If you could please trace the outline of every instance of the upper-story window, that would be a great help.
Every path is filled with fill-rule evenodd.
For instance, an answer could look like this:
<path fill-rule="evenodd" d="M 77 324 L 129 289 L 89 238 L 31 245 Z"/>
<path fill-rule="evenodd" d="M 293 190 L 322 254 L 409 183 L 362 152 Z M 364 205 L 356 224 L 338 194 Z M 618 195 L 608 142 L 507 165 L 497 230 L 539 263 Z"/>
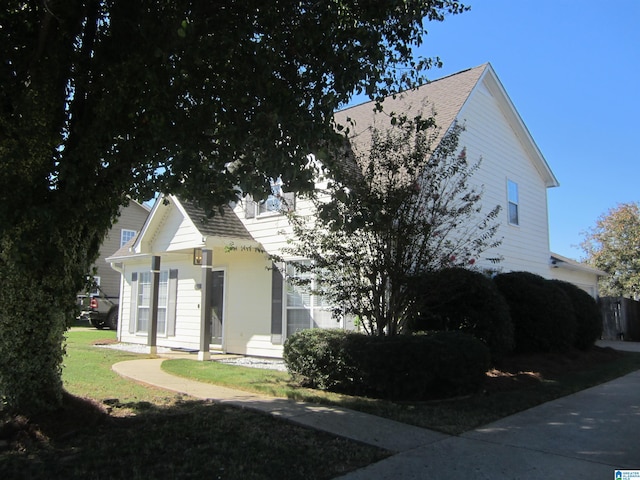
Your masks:
<path fill-rule="evenodd" d="M 271 179 L 270 184 L 271 192 L 267 198 L 261 201 L 255 201 L 248 197 L 245 201 L 245 218 L 253 218 L 257 216 L 277 214 L 295 209 L 295 194 L 292 192 L 283 193 L 283 182 L 280 176 L 275 180 Z"/>
<path fill-rule="evenodd" d="M 507 185 L 508 207 L 507 211 L 509 224 L 514 225 L 519 225 L 519 201 L 518 184 L 511 180 L 507 180 Z"/>
<path fill-rule="evenodd" d="M 120 247 L 122 247 L 133 238 L 135 237 L 137 232 L 134 230 L 125 229 L 121 229 L 121 234 Z"/>

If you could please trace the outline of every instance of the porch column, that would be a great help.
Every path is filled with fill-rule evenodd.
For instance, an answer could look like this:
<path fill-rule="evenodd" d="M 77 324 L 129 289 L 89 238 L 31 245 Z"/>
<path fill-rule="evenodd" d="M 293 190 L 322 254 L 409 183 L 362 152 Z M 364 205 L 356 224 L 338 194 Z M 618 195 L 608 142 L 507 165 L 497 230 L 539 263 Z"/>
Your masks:
<path fill-rule="evenodd" d="M 154 355 L 157 354 L 157 336 L 158 314 L 159 283 L 160 277 L 160 256 L 153 256 L 151 263 L 151 272 L 150 313 L 147 344 L 150 350 L 149 353 Z"/>
<path fill-rule="evenodd" d="M 201 297 L 201 312 L 200 335 L 200 346 L 198 356 L 198 360 L 205 361 L 210 359 L 211 326 L 212 316 L 213 280 L 213 273 L 212 266 L 213 252 L 209 249 L 202 249 L 202 274 Z"/>

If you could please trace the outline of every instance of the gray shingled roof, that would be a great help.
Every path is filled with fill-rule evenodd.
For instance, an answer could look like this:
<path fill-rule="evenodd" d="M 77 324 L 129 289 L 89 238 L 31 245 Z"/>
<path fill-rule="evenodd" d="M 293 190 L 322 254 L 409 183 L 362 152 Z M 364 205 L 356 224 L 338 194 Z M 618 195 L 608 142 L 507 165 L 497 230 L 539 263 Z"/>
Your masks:
<path fill-rule="evenodd" d="M 193 203 L 179 198 L 178 201 L 201 234 L 204 236 L 215 236 L 229 238 L 249 240 L 254 240 L 237 216 L 227 204 L 222 208 L 222 213 L 216 212 L 215 217 L 207 218 L 205 211 L 197 206 Z M 107 259 L 114 258 L 130 257 L 137 255 L 130 250 L 140 234 L 139 233 Z"/>
<path fill-rule="evenodd" d="M 112 258 L 116 258 L 132 256 L 135 255 L 130 251 L 133 245 L 137 239 L 140 233 L 138 232 L 134 237 L 129 240 L 126 244 L 121 247 L 113 254 L 106 258 L 106 262 L 107 261 Z"/>
<path fill-rule="evenodd" d="M 222 207 L 222 213 L 218 212 L 212 217 L 208 217 L 203 209 L 197 206 L 192 202 L 181 199 L 178 200 L 197 228 L 205 236 L 213 236 L 234 238 L 250 240 L 254 240 L 251 235 L 237 216 L 227 204 Z"/>
<path fill-rule="evenodd" d="M 407 91 L 396 96 L 396 98 L 388 97 L 383 101 L 383 108 L 386 115 L 393 112 L 410 116 L 421 114 L 426 117 L 435 113 L 436 126 L 440 129 L 440 134 L 436 138 L 436 145 L 450 127 L 488 65 L 484 64 L 431 82 L 423 85 L 414 90 Z M 350 118 L 355 124 L 350 135 L 351 138 L 356 138 L 361 134 L 371 129 L 375 121 L 385 121 L 380 113 L 373 115 L 374 102 L 369 102 L 342 110 L 336 113 L 336 121 L 340 124 L 346 125 L 346 119 Z"/>

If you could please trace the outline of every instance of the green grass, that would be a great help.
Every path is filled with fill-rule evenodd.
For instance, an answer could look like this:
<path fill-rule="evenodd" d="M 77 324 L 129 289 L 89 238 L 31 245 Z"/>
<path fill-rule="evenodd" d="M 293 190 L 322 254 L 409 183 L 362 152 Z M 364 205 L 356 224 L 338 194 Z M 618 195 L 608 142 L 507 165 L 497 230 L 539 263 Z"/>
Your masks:
<path fill-rule="evenodd" d="M 333 393 L 303 388 L 293 385 L 287 372 L 230 365 L 214 361 L 208 362 L 198 362 L 187 359 L 166 360 L 162 365 L 162 370 L 175 375 L 194 379 L 200 381 L 229 387 L 241 390 L 300 401 L 307 401 L 317 403 L 328 403 L 339 401 L 346 396 Z"/>
<path fill-rule="evenodd" d="M 72 328 L 67 335 L 67 355 L 63 368 L 63 381 L 65 389 L 71 394 L 117 405 L 121 408 L 129 407 L 135 409 L 135 405 L 141 402 L 151 403 L 155 405 L 170 405 L 182 397 L 174 393 L 134 383 L 117 375 L 110 367 L 115 363 L 134 359 L 153 358 L 148 355 L 141 355 L 113 349 L 96 347 L 94 343 L 116 342 L 116 335 L 114 331 L 104 330 L 98 330 L 91 328 Z"/>
<path fill-rule="evenodd" d="M 196 362 L 189 360 L 170 360 L 163 362 L 162 367 L 168 373 L 248 391 L 303 401 L 336 405 L 447 433 L 456 435 L 540 404 L 613 379 L 631 372 L 640 369 L 640 353 L 623 353 L 611 360 L 600 363 L 581 371 L 549 375 L 541 382 L 507 391 L 485 392 L 459 398 L 427 402 L 397 402 L 348 396 L 297 387 L 291 384 L 288 373 L 227 365 L 216 362 Z"/>
<path fill-rule="evenodd" d="M 48 439 L 41 437 L 51 432 L 46 428 L 35 428 L 29 439 L 28 429 L 14 440 L 25 448 L 0 449 L 0 479 L 130 479 L 135 480 L 197 478 L 230 479 L 330 479 L 388 456 L 386 451 L 292 424 L 268 415 L 209 402 L 191 400 L 175 393 L 143 386 L 119 377 L 111 369 L 111 365 L 120 361 L 150 357 L 92 346 L 95 341 L 114 341 L 114 332 L 72 327 L 68 335 L 67 353 L 63 374 L 65 388 L 75 395 L 94 399 L 108 408 L 112 414 L 93 424 L 85 402 L 72 404 L 78 410 L 53 412 L 48 420 L 59 429 Z"/>

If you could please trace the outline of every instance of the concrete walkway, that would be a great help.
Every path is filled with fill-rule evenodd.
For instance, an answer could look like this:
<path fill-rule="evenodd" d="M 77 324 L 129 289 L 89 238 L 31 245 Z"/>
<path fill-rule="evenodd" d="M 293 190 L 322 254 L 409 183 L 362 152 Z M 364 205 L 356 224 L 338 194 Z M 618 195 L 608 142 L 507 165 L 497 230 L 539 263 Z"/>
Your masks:
<path fill-rule="evenodd" d="M 164 358 L 147 360 L 135 360 L 114 364 L 113 369 L 121 375 L 143 383 L 201 398 L 266 412 L 301 425 L 317 429 L 390 450 L 396 454 L 387 459 L 341 477 L 346 480 L 367 479 L 422 479 L 459 478 L 521 480 L 555 478 L 588 479 L 614 478 L 615 469 L 640 470 L 640 371 L 590 389 L 550 402 L 458 436 L 451 436 L 342 408 L 319 406 L 243 392 L 173 376 L 162 371 L 160 366 Z M 640 345 L 627 342 L 611 342 L 618 345 L 601 345 L 640 352 Z"/>
<path fill-rule="evenodd" d="M 166 359 L 159 359 L 134 360 L 117 363 L 112 366 L 113 370 L 121 376 L 146 384 L 164 389 L 186 394 L 196 398 L 213 400 L 219 403 L 257 410 L 284 418 L 294 423 L 324 431 L 396 452 L 402 452 L 439 441 L 447 437 L 443 434 L 343 408 L 323 406 L 293 401 L 287 399 L 270 397 L 191 380 L 169 374 L 161 370 L 161 363 Z"/>

